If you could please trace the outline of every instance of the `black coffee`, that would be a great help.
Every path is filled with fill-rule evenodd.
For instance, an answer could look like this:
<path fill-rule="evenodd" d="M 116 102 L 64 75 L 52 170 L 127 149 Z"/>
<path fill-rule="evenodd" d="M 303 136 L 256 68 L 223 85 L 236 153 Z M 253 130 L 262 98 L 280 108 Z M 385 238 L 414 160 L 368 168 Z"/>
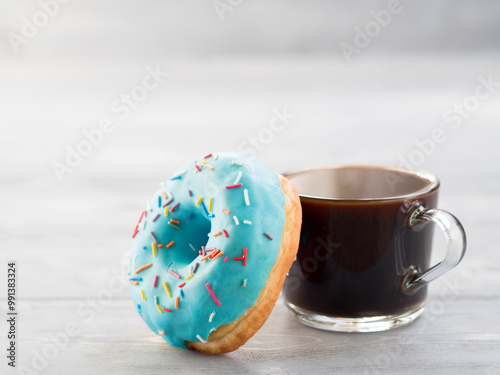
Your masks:
<path fill-rule="evenodd" d="M 388 175 L 386 170 L 373 167 L 357 167 L 344 170 L 320 170 L 302 175 L 289 177 L 301 196 L 303 215 L 300 246 L 297 257 L 284 284 L 283 292 L 287 301 L 299 307 L 319 314 L 340 317 L 364 317 L 399 314 L 417 308 L 424 303 L 426 296 L 426 286 L 410 293 L 403 286 L 405 276 L 412 265 L 426 271 L 429 266 L 430 248 L 432 244 L 432 225 L 425 225 L 418 230 L 407 228 L 404 220 L 408 206 L 415 198 L 404 197 L 427 188 L 429 182 L 411 174 L 399 174 Z M 437 207 L 437 188 L 418 197 L 419 202 L 428 208 Z M 318 199 L 313 197 L 335 197 L 335 199 Z"/>

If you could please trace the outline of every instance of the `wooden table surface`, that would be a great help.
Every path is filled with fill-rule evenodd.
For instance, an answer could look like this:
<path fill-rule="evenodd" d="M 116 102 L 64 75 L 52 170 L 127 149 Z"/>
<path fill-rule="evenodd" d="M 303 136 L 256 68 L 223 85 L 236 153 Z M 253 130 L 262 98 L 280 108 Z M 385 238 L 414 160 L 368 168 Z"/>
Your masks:
<path fill-rule="evenodd" d="M 500 78 L 498 55 L 480 53 L 456 59 L 452 56 L 368 57 L 353 65 L 328 57 L 287 59 L 239 58 L 197 61 L 144 60 L 96 60 L 90 62 L 41 60 L 3 61 L 0 76 L 0 303 L 3 314 L 0 326 L 2 349 L 6 346 L 6 271 L 8 260 L 18 261 L 18 320 L 17 365 L 36 374 L 335 374 L 497 374 L 500 370 L 500 224 L 499 213 L 500 169 L 499 93 L 494 91 L 454 129 L 442 117 L 448 110 L 474 93 L 482 77 Z M 248 148 L 249 137 L 260 135 L 277 111 L 285 109 L 295 117 L 267 143 L 261 143 L 255 154 L 277 170 L 334 164 L 363 164 L 396 165 L 415 156 L 416 140 L 428 139 L 435 128 L 443 128 L 447 137 L 417 165 L 436 174 L 442 182 L 440 206 L 456 214 L 466 229 L 470 246 L 462 264 L 431 285 L 427 311 L 412 325 L 392 331 L 368 334 L 330 333 L 297 324 L 280 299 L 265 326 L 240 350 L 223 356 L 207 356 L 170 347 L 144 325 L 129 299 L 122 259 L 131 246 L 131 231 L 148 197 L 183 162 L 210 152 Z M 75 148 L 84 138 L 83 131 L 95 128 L 103 118 L 113 118 L 114 130 L 59 183 L 52 167 L 53 161 L 64 162 L 68 147 Z M 158 64 L 171 75 L 123 120 L 109 109 L 113 102 L 142 82 L 148 67 Z M 435 258 L 443 257 L 443 239 L 437 234 Z M 0 373 L 16 374 L 18 370 L 9 369 L 2 354 Z"/>

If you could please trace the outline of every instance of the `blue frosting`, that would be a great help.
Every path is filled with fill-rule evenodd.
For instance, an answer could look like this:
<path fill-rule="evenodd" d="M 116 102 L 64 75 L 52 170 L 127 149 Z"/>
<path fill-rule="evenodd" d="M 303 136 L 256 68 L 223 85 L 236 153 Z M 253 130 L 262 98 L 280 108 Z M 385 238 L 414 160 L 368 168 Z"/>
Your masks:
<path fill-rule="evenodd" d="M 285 219 L 285 197 L 279 180 L 274 172 L 261 161 L 241 153 L 220 153 L 188 163 L 173 174 L 154 195 L 138 227 L 133 242 L 129 276 L 139 285 L 131 285 L 131 296 L 138 312 L 150 329 L 159 334 L 171 345 L 186 348 L 185 341 L 203 341 L 208 339 L 209 334 L 220 326 L 233 322 L 255 303 L 276 261 L 280 248 Z M 225 253 L 214 260 L 210 258 L 203 261 L 199 252 L 203 246 L 220 250 Z M 240 182 L 242 186 L 229 189 L 224 188 L 233 184 L 241 171 Z M 233 260 L 242 256 L 244 246 L 247 250 L 246 266 L 242 260 Z M 156 246 L 156 257 L 153 253 L 153 238 L 151 231 L 161 247 Z M 219 307 L 206 288 L 207 282 L 219 303 Z M 244 192 L 247 188 L 250 206 L 246 204 Z M 151 266 L 135 273 L 138 268 L 151 263 Z M 198 266 L 193 276 L 189 277 L 196 262 Z M 170 298 L 164 287 L 165 281 L 171 294 Z M 176 297 L 180 297 L 178 307 L 174 308 Z M 166 217 L 164 206 L 167 202 L 169 211 Z M 228 236 L 223 233 L 213 236 L 224 229 Z M 209 212 L 211 197 L 213 209 Z M 197 206 L 200 196 L 203 202 Z M 181 277 L 177 278 L 169 269 Z M 252 224 L 244 224 L 245 219 Z M 268 232 L 272 240 L 264 234 Z M 179 220 L 177 224 L 170 219 Z M 224 214 L 223 209 L 231 212 Z"/>

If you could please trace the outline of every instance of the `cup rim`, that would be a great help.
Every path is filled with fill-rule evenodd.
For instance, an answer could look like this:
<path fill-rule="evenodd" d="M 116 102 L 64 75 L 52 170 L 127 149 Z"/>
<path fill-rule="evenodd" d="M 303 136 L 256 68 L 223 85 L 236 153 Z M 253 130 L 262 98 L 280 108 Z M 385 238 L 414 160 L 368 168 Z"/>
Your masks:
<path fill-rule="evenodd" d="M 320 200 L 354 202 L 361 201 L 365 202 L 370 201 L 387 201 L 418 197 L 436 190 L 440 185 L 438 178 L 431 173 L 423 170 L 389 166 L 377 165 L 335 165 L 331 166 L 316 167 L 287 171 L 281 174 L 293 184 L 293 177 L 303 174 L 319 170 L 358 169 L 378 169 L 398 173 L 402 173 L 411 175 L 429 182 L 424 188 L 407 194 L 384 197 L 372 198 L 342 198 L 318 196 L 298 193 L 299 197 L 303 197 Z"/>

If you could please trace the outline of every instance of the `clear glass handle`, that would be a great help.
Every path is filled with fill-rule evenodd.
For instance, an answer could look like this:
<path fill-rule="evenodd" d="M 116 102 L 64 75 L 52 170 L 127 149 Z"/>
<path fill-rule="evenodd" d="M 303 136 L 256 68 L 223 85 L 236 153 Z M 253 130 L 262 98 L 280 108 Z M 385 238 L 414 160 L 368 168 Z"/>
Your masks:
<path fill-rule="evenodd" d="M 466 235 L 463 227 L 456 217 L 446 211 L 438 209 L 428 209 L 419 204 L 409 215 L 407 224 L 413 228 L 433 222 L 444 232 L 447 245 L 447 251 L 444 260 L 435 265 L 423 273 L 417 273 L 406 282 L 406 288 L 415 289 L 418 285 L 422 286 L 430 282 L 455 267 L 462 259 L 465 253 L 466 247 Z"/>

